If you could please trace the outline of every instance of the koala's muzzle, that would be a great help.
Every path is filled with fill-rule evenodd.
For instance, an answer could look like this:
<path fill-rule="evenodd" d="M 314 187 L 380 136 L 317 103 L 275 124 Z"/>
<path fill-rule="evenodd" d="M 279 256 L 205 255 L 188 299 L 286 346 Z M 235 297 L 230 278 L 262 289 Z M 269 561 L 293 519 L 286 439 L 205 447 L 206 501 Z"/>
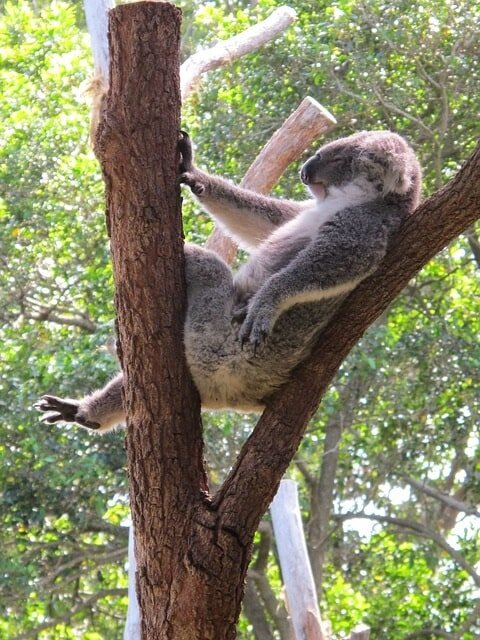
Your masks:
<path fill-rule="evenodd" d="M 308 188 L 311 193 L 315 198 L 320 200 L 324 199 L 327 194 L 327 189 L 326 184 L 315 175 L 318 164 L 318 159 L 314 156 L 305 162 L 301 169 L 300 176 L 302 181 Z"/>
<path fill-rule="evenodd" d="M 314 156 L 304 163 L 301 169 L 300 174 L 301 179 L 304 184 L 307 185 L 311 184 L 314 180 L 315 166 L 317 160 Z"/>

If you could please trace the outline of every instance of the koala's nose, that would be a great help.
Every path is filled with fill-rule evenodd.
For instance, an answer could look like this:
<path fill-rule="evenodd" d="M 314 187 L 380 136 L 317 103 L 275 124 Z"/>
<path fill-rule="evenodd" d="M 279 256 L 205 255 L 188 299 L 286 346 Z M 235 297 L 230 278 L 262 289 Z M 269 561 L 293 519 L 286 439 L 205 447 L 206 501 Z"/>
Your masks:
<path fill-rule="evenodd" d="M 307 185 L 311 182 L 313 165 L 315 158 L 311 158 L 305 162 L 301 169 L 300 174 L 301 179 L 304 184 Z"/>

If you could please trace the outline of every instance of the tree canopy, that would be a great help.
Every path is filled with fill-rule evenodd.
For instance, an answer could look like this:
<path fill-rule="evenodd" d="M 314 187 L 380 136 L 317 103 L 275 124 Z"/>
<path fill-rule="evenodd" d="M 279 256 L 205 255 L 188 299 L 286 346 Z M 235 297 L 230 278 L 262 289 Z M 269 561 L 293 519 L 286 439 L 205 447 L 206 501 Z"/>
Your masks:
<path fill-rule="evenodd" d="M 93 67 L 80 3 L 4 2 L 0 25 L 1 148 L 0 153 L 0 336 L 1 526 L 0 638 L 121 638 L 126 604 L 126 520 L 128 514 L 123 433 L 96 438 L 77 428 L 40 425 L 32 404 L 43 391 L 76 397 L 103 383 L 117 366 L 105 347 L 113 333 L 112 279 L 104 224 L 102 180 L 88 143 L 89 109 L 80 89 Z M 300 482 L 310 554 L 324 615 L 339 636 L 361 620 L 371 625 L 373 637 L 474 639 L 479 633 L 478 562 L 479 434 L 480 242 L 473 228 L 428 265 L 365 336 L 343 366 L 308 431 L 289 474 Z M 415 147 L 424 169 L 426 195 L 449 180 L 473 148 L 478 131 L 479 67 L 475 52 L 480 19 L 477 3 L 440 0 L 411 3 L 356 2 L 312 3 L 305 0 L 290 3 L 298 12 L 297 22 L 272 44 L 206 76 L 184 106 L 184 125 L 196 142 L 198 164 L 239 181 L 260 147 L 308 93 L 333 112 L 339 123 L 330 138 L 369 128 L 390 128 L 406 136 Z M 259 531 L 239 638 L 287 638 L 281 583 L 267 517 Z M 260 0 L 256 2 L 184 2 L 184 57 L 209 43 L 238 33 L 272 11 L 279 2 Z M 254 423 L 252 417 L 229 413 L 204 417 L 212 484 L 220 482 Z M 202 243 L 211 226 L 187 196 L 184 205 L 184 229 L 189 240 Z M 296 166 L 285 175 L 276 193 L 302 197 Z"/>

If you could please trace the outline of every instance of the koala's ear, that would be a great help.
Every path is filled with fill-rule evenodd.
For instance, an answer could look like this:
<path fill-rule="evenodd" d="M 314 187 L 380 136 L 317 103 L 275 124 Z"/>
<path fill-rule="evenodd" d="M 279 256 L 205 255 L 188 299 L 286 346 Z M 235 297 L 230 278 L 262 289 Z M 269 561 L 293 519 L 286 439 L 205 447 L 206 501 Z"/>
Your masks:
<path fill-rule="evenodd" d="M 384 171 L 384 194 L 392 193 L 405 194 L 409 191 L 412 185 L 411 172 L 408 171 L 408 160 L 403 154 L 395 155 L 390 155 L 383 159 Z"/>
<path fill-rule="evenodd" d="M 360 155 L 360 161 L 372 180 L 380 180 L 383 185 L 383 194 L 386 195 L 390 193 L 406 194 L 412 186 L 411 172 L 408 171 L 408 160 L 402 152 L 393 153 L 383 152 L 383 150 L 369 149 Z"/>

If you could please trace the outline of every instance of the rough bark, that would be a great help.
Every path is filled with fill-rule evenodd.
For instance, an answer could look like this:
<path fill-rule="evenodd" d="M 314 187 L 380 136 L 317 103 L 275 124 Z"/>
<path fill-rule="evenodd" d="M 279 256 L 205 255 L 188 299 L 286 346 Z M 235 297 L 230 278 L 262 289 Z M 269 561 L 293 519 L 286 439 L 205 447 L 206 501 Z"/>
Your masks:
<path fill-rule="evenodd" d="M 168 3 L 140 3 L 120 6 L 110 13 L 111 83 L 96 141 L 96 150 L 102 164 L 107 190 L 107 225 L 110 233 L 115 282 L 120 357 L 125 378 L 124 400 L 128 415 L 127 444 L 132 516 L 136 531 L 137 589 L 142 616 L 142 638 L 217 638 L 213 631 L 204 633 L 198 620 L 209 619 L 199 610 L 212 599 L 203 586 L 207 580 L 192 569 L 188 557 L 195 542 L 190 529 L 197 504 L 202 502 L 206 484 L 203 463 L 199 400 L 185 362 L 182 335 L 185 301 L 177 142 L 180 116 L 179 67 L 180 11 Z M 215 625 L 215 618 L 207 620 L 209 625 Z"/>

